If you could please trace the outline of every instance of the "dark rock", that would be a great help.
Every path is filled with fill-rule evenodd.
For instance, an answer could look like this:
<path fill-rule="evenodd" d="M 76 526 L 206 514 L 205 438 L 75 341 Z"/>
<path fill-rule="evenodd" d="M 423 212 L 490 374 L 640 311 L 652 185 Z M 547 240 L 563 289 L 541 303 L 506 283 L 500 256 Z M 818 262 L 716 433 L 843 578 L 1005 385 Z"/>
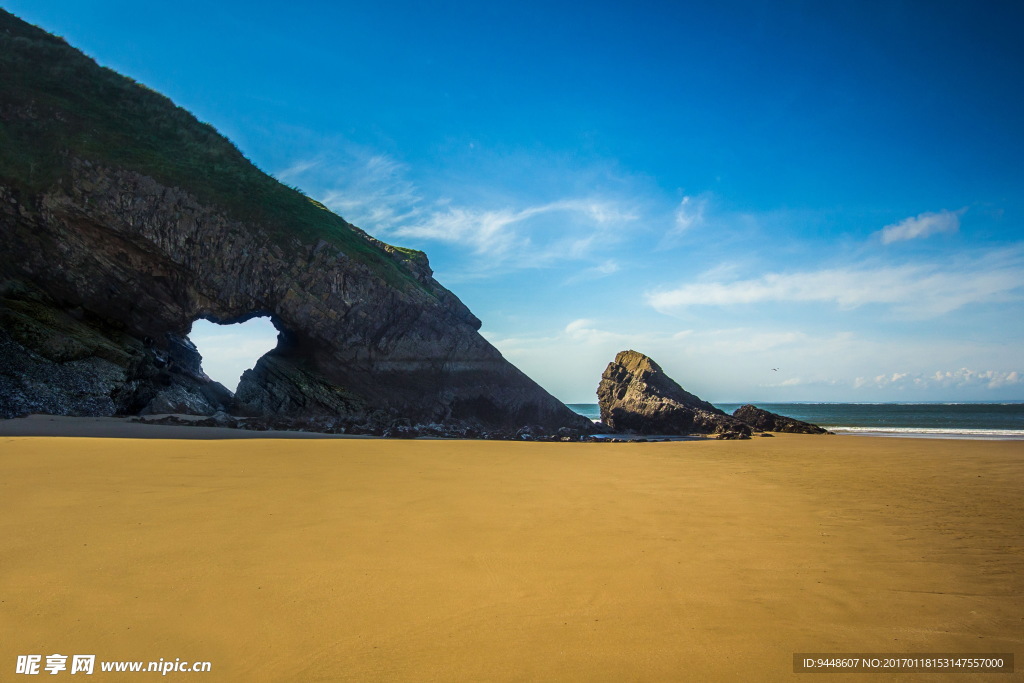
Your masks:
<path fill-rule="evenodd" d="M 540 425 L 528 425 L 520 427 L 515 434 L 515 439 L 518 440 L 533 441 L 542 439 L 543 437 L 547 436 L 546 430 Z"/>
<path fill-rule="evenodd" d="M 217 412 L 219 408 L 211 404 L 201 392 L 189 391 L 186 387 L 179 384 L 175 384 L 168 388 L 160 391 L 155 396 L 139 414 L 178 414 L 201 415 L 212 415 Z"/>
<path fill-rule="evenodd" d="M 750 439 L 751 437 L 749 432 L 732 431 L 728 431 L 717 434 L 716 438 L 720 440 L 735 440 Z"/>
<path fill-rule="evenodd" d="M 120 404 L 120 396 L 129 379 L 128 371 L 117 364 L 96 355 L 56 362 L 22 345 L 4 330 L 0 328 L 0 418 L 19 417 L 34 413 L 86 416 L 102 416 L 116 414 Z"/>
<path fill-rule="evenodd" d="M 749 426 L 686 391 L 664 373 L 652 359 L 635 351 L 621 351 L 606 369 L 597 391 L 602 423 L 615 432 L 635 432 L 643 434 L 681 435 L 732 432 L 749 434 L 751 430 Z"/>
<path fill-rule="evenodd" d="M 736 409 L 733 414 L 735 418 L 743 421 L 759 431 L 810 434 L 828 434 L 827 430 L 812 424 L 773 413 L 756 407 L 750 404 L 746 404 Z"/>
<path fill-rule="evenodd" d="M 382 434 L 384 438 L 414 439 L 420 436 L 419 431 L 414 427 L 406 425 L 396 425 L 384 430 Z"/>
<path fill-rule="evenodd" d="M 223 411 L 217 411 L 209 418 L 219 427 L 237 428 L 239 424 L 238 420 Z"/>

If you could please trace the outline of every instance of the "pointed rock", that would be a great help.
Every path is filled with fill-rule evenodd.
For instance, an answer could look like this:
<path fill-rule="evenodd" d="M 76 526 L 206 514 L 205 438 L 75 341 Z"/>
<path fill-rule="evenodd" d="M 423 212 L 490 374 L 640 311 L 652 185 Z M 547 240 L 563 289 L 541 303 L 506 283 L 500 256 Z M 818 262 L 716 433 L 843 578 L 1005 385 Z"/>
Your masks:
<path fill-rule="evenodd" d="M 602 422 L 615 432 L 636 432 L 644 434 L 682 435 L 687 434 L 719 434 L 729 432 L 749 436 L 752 427 L 716 408 L 711 404 L 688 392 L 666 375 L 660 366 L 650 358 L 636 351 L 621 351 L 605 370 L 597 391 Z"/>

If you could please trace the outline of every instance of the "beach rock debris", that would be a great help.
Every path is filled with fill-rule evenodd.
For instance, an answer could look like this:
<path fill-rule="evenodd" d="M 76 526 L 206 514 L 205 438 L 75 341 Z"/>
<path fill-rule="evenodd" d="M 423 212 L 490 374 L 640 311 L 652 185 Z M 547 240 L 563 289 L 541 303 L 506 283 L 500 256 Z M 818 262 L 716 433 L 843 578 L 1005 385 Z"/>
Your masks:
<path fill-rule="evenodd" d="M 522 427 L 516 430 L 504 429 L 483 429 L 451 423 L 415 423 L 403 418 L 389 420 L 384 416 L 374 416 L 368 419 L 339 416 L 290 417 L 282 416 L 235 417 L 219 412 L 209 417 L 176 414 L 139 416 L 129 418 L 131 422 L 153 425 L 167 425 L 185 427 L 212 427 L 265 432 L 298 432 L 405 439 L 427 438 L 554 442 L 604 442 L 609 440 L 595 438 L 584 430 L 563 427 L 553 434 L 535 425 Z"/>
<path fill-rule="evenodd" d="M 614 432 L 674 435 L 697 434 L 722 434 L 724 438 L 749 438 L 752 430 L 748 424 L 729 415 L 707 402 L 688 392 L 666 375 L 660 366 L 646 355 L 628 349 L 617 354 L 615 360 L 606 367 L 597 391 L 601 421 Z"/>

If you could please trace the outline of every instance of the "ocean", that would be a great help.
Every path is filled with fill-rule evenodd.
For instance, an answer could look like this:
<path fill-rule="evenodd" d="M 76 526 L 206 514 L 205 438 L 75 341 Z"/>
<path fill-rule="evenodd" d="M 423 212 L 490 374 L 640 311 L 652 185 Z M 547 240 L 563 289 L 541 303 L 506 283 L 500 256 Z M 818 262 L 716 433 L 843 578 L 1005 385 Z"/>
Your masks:
<path fill-rule="evenodd" d="M 967 403 L 757 403 L 757 407 L 779 414 L 818 425 L 838 434 L 855 434 L 872 436 L 987 439 L 1024 439 L 1024 402 L 986 403 L 971 402 Z M 598 420 L 600 416 L 598 404 L 567 404 L 570 409 L 593 420 Z M 730 415 L 741 404 L 713 404 Z"/>

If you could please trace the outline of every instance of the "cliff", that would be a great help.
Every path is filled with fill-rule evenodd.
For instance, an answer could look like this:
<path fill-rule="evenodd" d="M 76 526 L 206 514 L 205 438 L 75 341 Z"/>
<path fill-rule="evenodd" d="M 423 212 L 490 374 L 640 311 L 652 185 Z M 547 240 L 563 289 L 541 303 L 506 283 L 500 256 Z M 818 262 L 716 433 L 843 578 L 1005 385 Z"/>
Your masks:
<path fill-rule="evenodd" d="M 590 426 L 505 360 L 477 331 L 481 323 L 457 298 L 434 279 L 425 254 L 383 244 L 309 198 L 260 172 L 231 143 L 159 94 L 98 65 L 62 41 L 0 10 L 0 232 L 0 417 L 36 412 L 89 415 L 119 415 L 176 410 L 209 414 L 224 407 L 251 414 L 389 416 L 436 422 L 466 421 L 493 427 L 539 424 L 549 428 Z M 199 355 L 186 336 L 196 318 L 237 323 L 256 316 L 269 316 L 280 333 L 278 346 L 246 373 L 235 397 L 203 374 Z"/>

